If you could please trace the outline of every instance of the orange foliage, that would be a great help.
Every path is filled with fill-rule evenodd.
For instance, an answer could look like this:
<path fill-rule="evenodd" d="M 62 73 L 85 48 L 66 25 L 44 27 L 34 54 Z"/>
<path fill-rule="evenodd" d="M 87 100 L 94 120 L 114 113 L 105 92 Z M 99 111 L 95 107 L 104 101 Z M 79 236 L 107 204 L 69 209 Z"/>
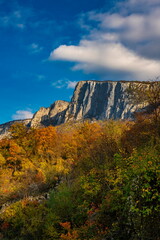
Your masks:
<path fill-rule="evenodd" d="M 61 222 L 60 224 L 64 229 L 69 230 L 71 229 L 71 225 L 70 222 Z"/>
<path fill-rule="evenodd" d="M 61 239 L 68 240 L 78 240 L 79 238 L 78 239 L 79 235 L 78 232 L 75 230 L 73 230 L 72 233 L 68 232 L 67 234 L 61 234 Z"/>
<path fill-rule="evenodd" d="M 71 227 L 71 226 L 70 222 L 62 222 L 64 223 L 60 223 L 60 224 L 64 229 L 68 231 L 66 234 L 61 234 L 61 239 L 68 240 L 78 240 L 79 238 L 78 239 L 79 236 L 77 231 L 76 230 L 72 230 Z"/>
<path fill-rule="evenodd" d="M 35 132 L 34 138 L 36 143 L 35 144 L 35 150 L 40 154 L 46 154 L 50 155 L 54 153 L 55 145 L 56 147 L 57 134 L 55 128 L 51 126 L 48 126 L 50 127 L 39 129 L 38 128 Z"/>

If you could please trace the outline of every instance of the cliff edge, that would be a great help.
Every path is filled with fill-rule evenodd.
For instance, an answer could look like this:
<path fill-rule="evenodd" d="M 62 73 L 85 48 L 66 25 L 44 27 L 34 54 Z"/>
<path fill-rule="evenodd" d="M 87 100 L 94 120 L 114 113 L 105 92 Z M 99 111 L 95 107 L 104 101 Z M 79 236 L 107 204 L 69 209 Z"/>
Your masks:
<path fill-rule="evenodd" d="M 27 121 L 27 125 L 33 127 L 47 126 L 51 125 L 55 126 L 70 121 L 88 119 L 98 120 L 111 119 L 133 119 L 133 113 L 139 109 L 139 106 L 132 104 L 129 100 L 128 95 L 126 90 L 131 82 L 125 81 L 81 81 L 76 84 L 73 96 L 70 102 L 63 101 L 59 100 L 53 103 L 50 107 L 46 108 L 42 107 L 34 114 L 33 118 Z M 1 134 L 6 133 L 9 126 L 13 124 L 16 121 L 0 125 Z M 132 84 L 141 84 L 138 82 L 132 82 Z"/>

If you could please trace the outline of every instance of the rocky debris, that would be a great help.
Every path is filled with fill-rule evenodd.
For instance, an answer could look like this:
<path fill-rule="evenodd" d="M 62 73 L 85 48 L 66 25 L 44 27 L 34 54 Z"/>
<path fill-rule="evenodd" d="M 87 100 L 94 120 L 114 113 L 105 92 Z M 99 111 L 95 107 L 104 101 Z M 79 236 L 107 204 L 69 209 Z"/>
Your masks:
<path fill-rule="evenodd" d="M 25 197 L 22 199 L 17 199 L 10 201 L 9 201 L 5 203 L 1 205 L 3 206 L 0 206 L 0 214 L 4 213 L 7 207 L 8 207 L 17 202 L 23 201 L 25 200 L 29 202 L 32 202 L 37 201 L 38 203 L 42 203 L 46 201 L 50 198 L 50 196 L 48 192 L 46 192 L 40 195 L 34 196 L 29 196 Z"/>

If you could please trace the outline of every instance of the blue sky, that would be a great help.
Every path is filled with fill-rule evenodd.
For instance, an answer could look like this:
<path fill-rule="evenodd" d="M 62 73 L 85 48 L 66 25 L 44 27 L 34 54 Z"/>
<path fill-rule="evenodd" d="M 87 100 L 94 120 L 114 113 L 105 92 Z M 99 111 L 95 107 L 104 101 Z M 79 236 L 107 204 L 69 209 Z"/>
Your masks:
<path fill-rule="evenodd" d="M 0 124 L 11 120 L 31 117 L 33 113 L 43 106 L 47 107 L 56 100 L 65 100 L 69 101 L 75 85 L 77 81 L 93 79 L 98 80 L 146 80 L 153 79 L 160 75 L 160 4 L 159 0 L 84 0 L 61 0 L 57 1 L 53 0 L 0 0 L 0 82 L 1 86 L 0 105 Z"/>

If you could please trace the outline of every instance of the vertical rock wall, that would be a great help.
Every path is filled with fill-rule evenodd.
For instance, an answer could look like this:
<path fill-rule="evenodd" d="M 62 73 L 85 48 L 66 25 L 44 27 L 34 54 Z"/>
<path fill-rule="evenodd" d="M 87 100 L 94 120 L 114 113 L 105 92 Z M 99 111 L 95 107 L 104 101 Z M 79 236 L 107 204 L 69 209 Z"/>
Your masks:
<path fill-rule="evenodd" d="M 131 82 L 123 81 L 81 81 L 77 83 L 72 99 L 70 103 L 65 101 L 60 100 L 53 103 L 50 107 L 46 108 L 42 107 L 34 114 L 33 118 L 27 121 L 27 125 L 32 127 L 36 127 L 53 125 L 55 126 L 66 122 L 75 120 L 92 119 L 98 120 L 109 119 L 133 119 L 133 113 L 137 110 L 142 106 L 135 105 L 130 103 L 126 90 L 129 86 Z M 15 122 L 11 122 L 0 125 L 0 134 L 7 134 L 8 128 Z M 133 85 L 142 84 L 138 82 L 132 82 Z M 25 120 L 22 121 L 25 122 Z"/>
<path fill-rule="evenodd" d="M 118 82 L 108 81 L 104 82 L 92 81 L 80 81 L 77 85 L 70 103 L 68 108 L 66 112 L 64 122 L 75 119 L 76 120 L 85 119 L 85 118 L 101 120 L 104 119 L 123 119 L 132 118 L 135 111 L 137 107 L 130 103 L 127 95 L 126 90 L 129 86 L 130 82 Z M 138 84 L 137 82 L 133 84 Z"/>

